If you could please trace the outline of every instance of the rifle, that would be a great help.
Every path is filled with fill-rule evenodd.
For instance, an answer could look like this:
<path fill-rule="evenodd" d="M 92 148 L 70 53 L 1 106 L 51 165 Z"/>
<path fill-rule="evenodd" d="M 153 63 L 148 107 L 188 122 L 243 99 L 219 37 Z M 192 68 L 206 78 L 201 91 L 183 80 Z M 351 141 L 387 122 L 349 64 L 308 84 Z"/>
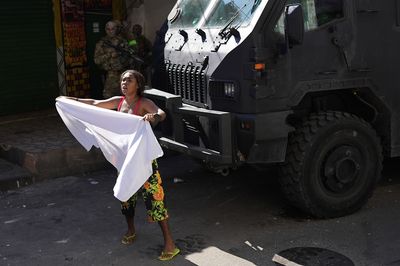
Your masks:
<path fill-rule="evenodd" d="M 107 41 L 103 41 L 103 43 L 109 47 L 113 48 L 122 54 L 122 55 L 130 57 L 132 59 L 141 66 L 143 63 L 144 65 L 144 60 L 139 57 L 140 56 L 135 55 L 133 51 L 129 49 L 125 49 L 119 46 L 116 46 L 111 43 L 112 42 Z"/>

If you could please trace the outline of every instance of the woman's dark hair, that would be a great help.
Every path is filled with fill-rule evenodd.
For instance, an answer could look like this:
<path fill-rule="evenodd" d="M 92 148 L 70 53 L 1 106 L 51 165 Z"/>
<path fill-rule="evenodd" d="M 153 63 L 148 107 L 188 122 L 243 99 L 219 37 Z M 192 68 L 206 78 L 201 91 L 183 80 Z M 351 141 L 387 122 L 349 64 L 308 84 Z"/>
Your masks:
<path fill-rule="evenodd" d="M 143 93 L 145 89 L 145 79 L 143 75 L 139 72 L 135 70 L 127 70 L 123 72 L 120 77 L 120 83 L 122 82 L 122 78 L 125 74 L 129 73 L 129 74 L 133 75 L 136 80 L 138 86 L 137 90 L 137 94 L 140 96 L 143 96 Z"/>

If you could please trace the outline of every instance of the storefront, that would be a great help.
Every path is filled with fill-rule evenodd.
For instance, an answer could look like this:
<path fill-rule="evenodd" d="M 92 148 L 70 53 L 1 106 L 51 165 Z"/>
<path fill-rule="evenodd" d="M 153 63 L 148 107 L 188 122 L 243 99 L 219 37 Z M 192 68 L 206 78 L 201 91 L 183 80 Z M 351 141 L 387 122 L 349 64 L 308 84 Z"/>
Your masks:
<path fill-rule="evenodd" d="M 1 67 L 0 82 L 0 96 L 2 100 L 0 107 L 0 116 L 5 115 L 46 109 L 54 107 L 54 99 L 59 95 L 66 95 L 97 98 L 101 97 L 102 85 L 102 73 L 93 62 L 94 47 L 97 41 L 105 35 L 104 28 L 106 22 L 112 19 L 117 19 L 126 23 L 131 26 L 137 23 L 142 25 L 147 38 L 153 41 L 156 32 L 165 20 L 166 16 L 176 0 L 141 0 L 39 0 L 33 1 L 23 0 L 17 1 L 5 0 L 0 7 L 0 31 L 2 35 L 0 41 Z"/>

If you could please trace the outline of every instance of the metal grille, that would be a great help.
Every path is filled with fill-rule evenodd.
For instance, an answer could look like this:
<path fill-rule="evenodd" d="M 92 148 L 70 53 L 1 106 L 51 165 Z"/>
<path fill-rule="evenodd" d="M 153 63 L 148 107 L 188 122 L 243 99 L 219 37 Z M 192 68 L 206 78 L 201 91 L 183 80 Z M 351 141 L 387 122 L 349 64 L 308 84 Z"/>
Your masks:
<path fill-rule="evenodd" d="M 166 63 L 166 67 L 168 78 L 168 83 L 169 91 L 173 91 L 175 94 L 179 95 L 184 99 L 190 102 L 195 104 L 202 105 L 207 104 L 207 95 L 206 76 L 204 71 L 201 66 L 186 65 L 174 64 Z"/>
<path fill-rule="evenodd" d="M 224 88 L 224 82 L 214 81 L 210 81 L 209 87 L 210 93 L 210 97 L 215 98 L 223 98 L 225 97 Z"/>

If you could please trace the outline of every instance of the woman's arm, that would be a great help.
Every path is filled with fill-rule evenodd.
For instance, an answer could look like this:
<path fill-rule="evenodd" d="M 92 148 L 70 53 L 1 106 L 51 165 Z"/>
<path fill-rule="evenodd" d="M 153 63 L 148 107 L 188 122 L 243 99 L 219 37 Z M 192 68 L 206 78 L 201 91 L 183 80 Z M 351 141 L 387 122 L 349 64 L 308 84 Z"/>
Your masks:
<path fill-rule="evenodd" d="M 102 100 L 98 100 L 86 98 L 79 98 L 67 96 L 59 96 L 61 97 L 73 100 L 90 105 L 91 105 L 102 108 L 109 109 L 116 109 L 121 99 L 121 96 L 116 96 L 106 99 Z"/>
<path fill-rule="evenodd" d="M 148 121 L 153 125 L 151 126 L 156 126 L 159 122 L 163 121 L 166 117 L 166 113 L 160 108 L 152 101 L 150 99 L 144 98 L 143 99 L 142 105 L 146 114 L 144 116 L 144 120 Z"/>

